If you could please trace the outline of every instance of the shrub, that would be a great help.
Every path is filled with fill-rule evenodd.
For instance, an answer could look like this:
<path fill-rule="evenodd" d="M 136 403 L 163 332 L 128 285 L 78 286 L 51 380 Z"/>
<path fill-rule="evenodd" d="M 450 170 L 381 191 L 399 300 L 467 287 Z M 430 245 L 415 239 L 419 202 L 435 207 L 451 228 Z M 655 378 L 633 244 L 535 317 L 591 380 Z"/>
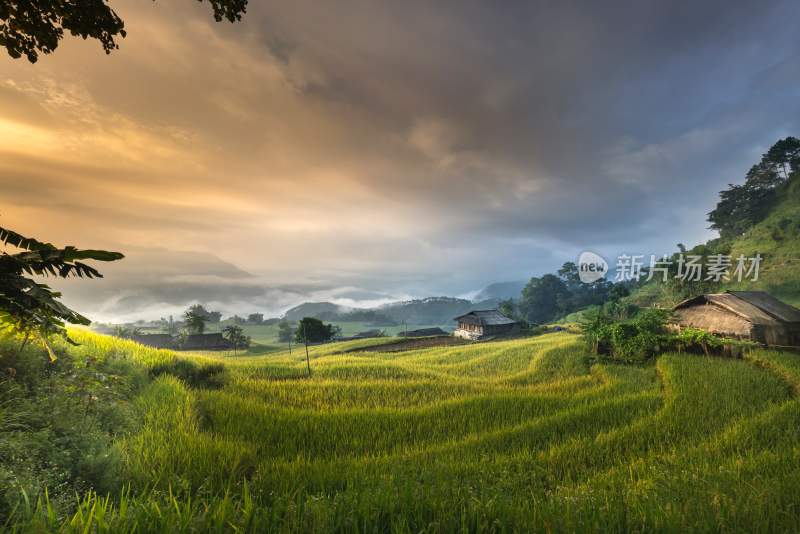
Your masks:
<path fill-rule="evenodd" d="M 665 325 L 669 315 L 669 311 L 654 309 L 652 310 L 640 310 L 631 319 L 617 320 L 601 310 L 590 316 L 586 322 L 582 325 L 584 338 L 591 347 L 594 353 L 608 355 L 614 359 L 625 361 L 638 361 L 645 360 L 654 356 L 663 350 L 668 341 L 668 336 Z"/>
<path fill-rule="evenodd" d="M 80 351 L 56 339 L 51 348 L 58 353 L 58 358 L 51 364 L 43 348 L 29 344 L 23 349 L 12 338 L 0 341 L 0 497 L 0 524 L 24 496 L 34 500 L 48 489 L 50 501 L 61 511 L 71 505 L 76 492 L 96 491 L 102 493 L 118 491 L 121 487 L 121 459 L 114 439 L 135 429 L 138 421 L 129 403 L 147 379 L 143 370 L 118 357 L 93 359 L 76 356 Z"/>
<path fill-rule="evenodd" d="M 720 337 L 704 330 L 696 328 L 683 328 L 677 333 L 668 332 L 666 328 L 669 312 L 661 309 L 639 310 L 631 319 L 618 319 L 601 310 L 590 314 L 588 318 L 581 326 L 584 340 L 588 343 L 593 353 L 597 355 L 607 355 L 614 359 L 625 361 L 643 361 L 666 351 L 689 352 L 696 352 L 708 355 L 724 352 L 728 355 L 737 355 L 742 349 L 758 345 L 752 342 Z"/>
<path fill-rule="evenodd" d="M 758 344 L 754 342 L 721 337 L 697 328 L 683 327 L 680 332 L 671 335 L 669 339 L 671 347 L 670 348 L 679 352 L 701 352 L 707 355 L 724 352 L 728 355 L 736 355 L 740 353 L 742 349 L 758 347 Z"/>

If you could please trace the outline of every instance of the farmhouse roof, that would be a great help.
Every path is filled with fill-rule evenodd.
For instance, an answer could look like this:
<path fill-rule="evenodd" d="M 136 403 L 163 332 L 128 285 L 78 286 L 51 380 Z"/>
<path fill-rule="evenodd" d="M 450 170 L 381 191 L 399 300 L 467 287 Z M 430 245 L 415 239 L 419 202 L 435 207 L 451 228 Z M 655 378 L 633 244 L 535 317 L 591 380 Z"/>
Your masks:
<path fill-rule="evenodd" d="M 507 317 L 494 308 L 493 310 L 475 310 L 463 315 L 454 318 L 455 321 L 461 321 L 462 319 L 473 318 L 477 323 L 483 326 L 515 324 L 515 321 Z"/>
<path fill-rule="evenodd" d="M 175 340 L 170 334 L 139 334 L 132 336 L 132 340 L 138 343 L 149 346 L 159 348 L 165 348 L 173 345 Z"/>
<path fill-rule="evenodd" d="M 202 334 L 192 334 L 187 336 L 181 346 L 182 350 L 222 349 L 223 348 L 228 348 L 230 345 L 227 340 L 223 337 L 221 333 L 206 333 Z"/>
<path fill-rule="evenodd" d="M 782 323 L 800 323 L 800 310 L 781 301 L 768 293 L 761 291 L 729 291 L 725 293 L 702 295 L 688 299 L 675 306 L 675 310 L 708 303 L 721 307 L 755 324 L 764 325 L 774 325 Z"/>
<path fill-rule="evenodd" d="M 447 335 L 447 332 L 437 327 L 433 327 L 431 328 L 427 328 L 412 330 L 405 332 L 400 332 L 396 335 L 399 337 L 421 337 L 436 336 Z"/>
<path fill-rule="evenodd" d="M 372 330 L 371 330 L 360 332 L 354 335 L 354 337 L 379 337 L 382 333 L 382 331 L 378 329 L 374 329 Z"/>
<path fill-rule="evenodd" d="M 766 292 L 760 291 L 730 291 L 729 293 L 734 295 L 739 298 L 747 301 L 772 316 L 784 322 L 800 322 L 800 309 L 783 302 Z"/>

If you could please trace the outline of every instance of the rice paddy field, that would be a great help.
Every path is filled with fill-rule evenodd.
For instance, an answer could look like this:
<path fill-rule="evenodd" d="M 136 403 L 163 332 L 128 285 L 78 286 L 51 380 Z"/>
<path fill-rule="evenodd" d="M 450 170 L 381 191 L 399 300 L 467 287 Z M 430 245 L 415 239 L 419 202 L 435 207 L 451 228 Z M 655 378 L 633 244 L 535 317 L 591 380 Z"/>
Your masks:
<path fill-rule="evenodd" d="M 88 333 L 75 333 L 82 346 L 70 350 L 74 359 L 122 359 L 146 369 L 188 367 L 215 380 L 185 380 L 175 371 L 152 376 L 130 400 L 138 424 L 113 441 L 125 486 L 111 495 L 83 492 L 69 511 L 57 510 L 45 496 L 28 496 L 4 525 L 10 531 L 176 532 L 797 532 L 800 518 L 800 355 L 759 349 L 738 360 L 666 353 L 647 365 L 619 365 L 592 361 L 575 335 L 563 332 L 522 339 L 394 352 L 358 349 L 396 339 L 366 340 L 312 347 L 310 378 L 303 351 L 234 357 L 212 353 L 176 354 Z"/>

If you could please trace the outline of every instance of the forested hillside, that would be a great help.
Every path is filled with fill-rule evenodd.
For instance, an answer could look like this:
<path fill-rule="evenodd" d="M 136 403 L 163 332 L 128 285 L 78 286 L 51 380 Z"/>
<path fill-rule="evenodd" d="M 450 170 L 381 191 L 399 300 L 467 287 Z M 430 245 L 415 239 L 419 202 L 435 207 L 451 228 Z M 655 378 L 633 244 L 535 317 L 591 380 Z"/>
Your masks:
<path fill-rule="evenodd" d="M 669 306 L 698 293 L 740 289 L 764 290 L 793 305 L 800 305 L 800 140 L 790 137 L 777 142 L 745 176 L 744 184 L 731 186 L 720 194 L 720 201 L 709 214 L 710 227 L 719 232 L 720 237 L 681 252 L 686 255 L 699 255 L 705 258 L 719 254 L 730 256 L 734 264 L 739 257 L 751 258 L 761 255 L 757 280 L 745 278 L 741 282 L 733 278 L 716 283 L 704 280 L 696 283 L 688 283 L 672 279 L 665 283 L 655 280 L 643 285 L 632 294 L 631 300 L 639 304 Z"/>
<path fill-rule="evenodd" d="M 453 318 L 474 309 L 495 308 L 498 303 L 498 299 L 486 299 L 478 301 L 443 296 L 394 302 L 373 308 L 348 308 L 327 302 L 301 304 L 285 312 L 284 318 L 290 321 L 296 321 L 306 317 L 313 317 L 327 321 L 343 321 L 347 322 L 358 321 L 370 323 L 377 326 L 384 326 L 405 324 L 414 325 L 454 325 Z"/>

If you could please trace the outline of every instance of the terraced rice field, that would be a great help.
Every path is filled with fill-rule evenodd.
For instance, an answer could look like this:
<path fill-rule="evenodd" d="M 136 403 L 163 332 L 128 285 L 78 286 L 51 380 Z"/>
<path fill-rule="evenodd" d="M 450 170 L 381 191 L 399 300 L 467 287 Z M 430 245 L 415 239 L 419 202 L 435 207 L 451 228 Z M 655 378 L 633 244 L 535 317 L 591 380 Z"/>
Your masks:
<path fill-rule="evenodd" d="M 138 400 L 143 427 L 120 443 L 132 489 L 119 500 L 87 495 L 73 521 L 74 526 L 105 530 L 362 532 L 599 531 L 791 531 L 800 524 L 800 355 L 758 350 L 743 360 L 667 354 L 642 367 L 591 363 L 574 334 L 558 333 L 528 339 L 397 352 L 349 351 L 375 342 L 360 341 L 311 348 L 312 377 L 306 377 L 305 355 L 300 351 L 257 357 L 223 358 L 212 354 L 190 356 L 196 364 L 225 363 L 225 386 L 217 389 L 191 388 L 169 375 L 152 382 Z M 147 361 L 174 358 L 172 354 L 158 353 Z"/>

